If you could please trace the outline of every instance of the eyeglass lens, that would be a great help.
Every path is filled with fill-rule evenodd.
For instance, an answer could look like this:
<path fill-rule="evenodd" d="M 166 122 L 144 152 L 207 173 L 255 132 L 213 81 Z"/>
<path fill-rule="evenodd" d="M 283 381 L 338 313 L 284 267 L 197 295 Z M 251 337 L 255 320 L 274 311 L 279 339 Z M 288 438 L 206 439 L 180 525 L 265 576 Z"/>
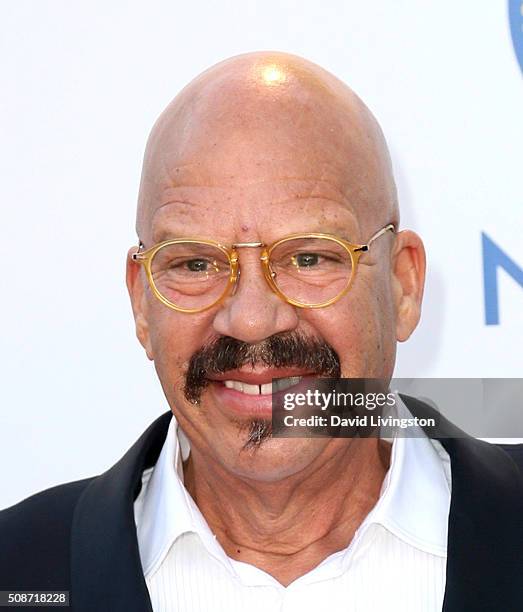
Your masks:
<path fill-rule="evenodd" d="M 349 253 L 344 247 L 333 240 L 322 238 L 298 238 L 285 241 L 277 245 L 270 253 L 270 266 L 274 281 L 280 291 L 290 299 L 305 305 L 319 305 L 337 297 L 345 290 L 350 281 L 352 273 L 352 261 Z"/>

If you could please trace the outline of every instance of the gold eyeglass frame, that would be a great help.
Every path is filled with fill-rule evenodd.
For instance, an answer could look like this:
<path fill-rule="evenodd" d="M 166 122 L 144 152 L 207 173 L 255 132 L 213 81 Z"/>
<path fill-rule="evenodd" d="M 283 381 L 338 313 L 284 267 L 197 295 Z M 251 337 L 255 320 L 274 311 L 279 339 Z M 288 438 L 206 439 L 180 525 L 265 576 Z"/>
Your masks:
<path fill-rule="evenodd" d="M 152 246 L 145 251 L 141 251 L 144 245 L 140 242 L 137 252 L 130 254 L 133 261 L 144 266 L 149 284 L 156 298 L 168 307 L 176 311 L 186 313 L 198 313 L 209 309 L 220 303 L 228 294 L 232 293 L 240 277 L 240 270 L 237 248 L 263 248 L 260 259 L 265 279 L 273 292 L 286 302 L 300 308 L 314 309 L 326 307 L 333 304 L 343 297 L 349 290 L 356 274 L 356 269 L 362 254 L 368 251 L 375 240 L 389 231 L 395 232 L 394 224 L 388 224 L 377 232 L 364 244 L 354 244 L 344 239 L 334 235 L 322 233 L 291 234 L 269 245 L 260 242 L 244 243 L 235 243 L 228 247 L 218 242 L 209 239 L 189 238 L 180 238 L 163 241 Z M 320 304 L 308 304 L 299 302 L 288 297 L 279 289 L 274 280 L 275 273 L 270 270 L 270 255 L 275 248 L 283 243 L 299 238 L 318 238 L 330 240 L 343 247 L 349 254 L 352 264 L 352 271 L 348 282 L 344 289 L 336 296 Z M 152 277 L 151 262 L 158 251 L 166 246 L 179 243 L 200 244 L 216 247 L 226 255 L 230 266 L 230 274 L 229 281 L 220 297 L 210 304 L 202 308 L 189 309 L 180 307 L 171 302 L 159 292 Z"/>

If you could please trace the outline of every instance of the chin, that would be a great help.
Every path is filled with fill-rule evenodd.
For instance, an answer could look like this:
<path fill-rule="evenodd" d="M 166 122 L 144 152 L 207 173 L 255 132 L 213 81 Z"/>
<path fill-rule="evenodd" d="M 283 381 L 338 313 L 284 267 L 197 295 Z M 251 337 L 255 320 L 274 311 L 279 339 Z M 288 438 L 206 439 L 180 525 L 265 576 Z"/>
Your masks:
<path fill-rule="evenodd" d="M 235 445 L 234 456 L 228 456 L 224 466 L 227 470 L 239 477 L 260 482 L 274 483 L 296 475 L 310 467 L 320 456 L 329 440 L 322 438 L 269 438 L 262 441 L 260 445 L 252 448 L 244 448 L 246 436 L 242 436 L 240 443 Z"/>

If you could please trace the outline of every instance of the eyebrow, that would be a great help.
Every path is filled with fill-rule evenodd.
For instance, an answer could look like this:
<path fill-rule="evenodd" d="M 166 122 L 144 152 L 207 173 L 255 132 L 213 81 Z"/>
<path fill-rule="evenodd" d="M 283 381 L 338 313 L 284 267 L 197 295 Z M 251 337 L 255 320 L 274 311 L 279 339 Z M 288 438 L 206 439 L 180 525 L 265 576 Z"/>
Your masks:
<path fill-rule="evenodd" d="M 174 239 L 183 238 L 188 236 L 188 234 L 184 232 L 174 232 L 168 229 L 160 229 L 157 233 L 153 231 L 153 239 L 155 243 L 162 242 L 168 240 Z"/>

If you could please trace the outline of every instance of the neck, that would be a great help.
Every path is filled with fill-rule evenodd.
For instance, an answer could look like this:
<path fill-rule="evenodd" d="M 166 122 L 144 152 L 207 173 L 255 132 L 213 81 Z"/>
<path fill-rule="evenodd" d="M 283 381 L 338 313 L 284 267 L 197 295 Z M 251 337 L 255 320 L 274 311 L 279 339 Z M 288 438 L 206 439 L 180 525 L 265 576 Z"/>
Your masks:
<path fill-rule="evenodd" d="M 228 556 L 256 566 L 270 574 L 285 586 L 312 569 L 329 555 L 347 547 L 359 526 L 377 501 L 390 458 L 390 445 L 377 439 L 358 439 L 337 441 L 340 448 L 326 457 L 327 453 L 299 473 L 275 482 L 258 481 L 235 475 L 210 462 L 194 451 L 184 468 L 186 486 Z"/>

